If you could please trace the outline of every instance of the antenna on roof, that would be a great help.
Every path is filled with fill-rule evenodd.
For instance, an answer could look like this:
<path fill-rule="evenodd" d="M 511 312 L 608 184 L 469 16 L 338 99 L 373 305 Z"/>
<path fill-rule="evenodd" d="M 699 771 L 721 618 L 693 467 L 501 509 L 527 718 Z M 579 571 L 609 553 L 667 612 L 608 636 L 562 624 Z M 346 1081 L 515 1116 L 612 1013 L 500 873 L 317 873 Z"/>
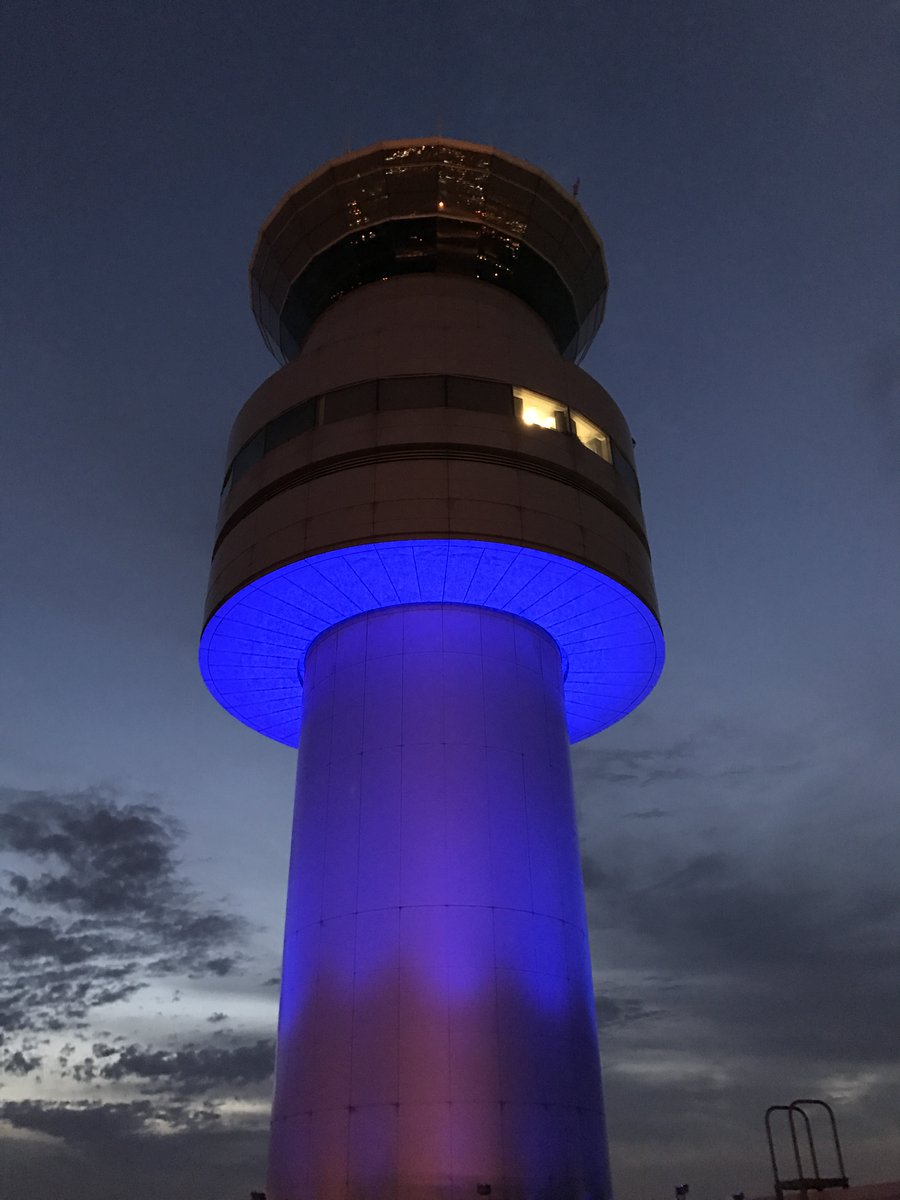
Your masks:
<path fill-rule="evenodd" d="M 572 186 L 572 196 L 577 198 L 580 187 L 580 177 L 577 177 Z"/>

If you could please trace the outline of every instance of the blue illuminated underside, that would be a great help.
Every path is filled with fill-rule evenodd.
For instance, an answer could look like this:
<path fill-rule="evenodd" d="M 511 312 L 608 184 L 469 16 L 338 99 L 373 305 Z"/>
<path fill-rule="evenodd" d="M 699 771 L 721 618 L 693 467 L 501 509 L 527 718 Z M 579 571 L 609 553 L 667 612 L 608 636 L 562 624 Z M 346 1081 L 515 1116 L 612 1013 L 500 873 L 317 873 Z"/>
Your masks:
<path fill-rule="evenodd" d="M 361 545 L 322 554 L 284 566 L 246 586 L 214 612 L 202 634 L 199 658 L 204 681 L 218 702 L 244 724 L 286 745 L 297 746 L 304 697 L 299 676 L 310 643 L 333 624 L 370 610 L 414 603 L 451 603 L 481 606 L 520 616 L 544 628 L 558 642 L 565 670 L 565 705 L 570 741 L 577 742 L 619 721 L 647 696 L 659 679 L 664 659 L 663 635 L 654 614 L 624 586 L 584 565 L 544 552 L 505 544 L 459 540 L 412 540 Z"/>

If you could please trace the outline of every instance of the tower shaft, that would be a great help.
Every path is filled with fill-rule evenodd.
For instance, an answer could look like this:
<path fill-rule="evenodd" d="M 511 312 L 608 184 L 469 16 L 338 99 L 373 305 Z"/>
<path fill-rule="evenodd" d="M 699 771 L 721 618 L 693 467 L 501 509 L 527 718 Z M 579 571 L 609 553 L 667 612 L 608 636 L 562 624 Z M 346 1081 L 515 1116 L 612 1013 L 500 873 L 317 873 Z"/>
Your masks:
<path fill-rule="evenodd" d="M 263 336 L 283 366 L 257 389 L 235 418 L 225 464 L 200 657 L 208 687 L 227 711 L 265 736 L 299 749 L 268 1188 L 272 1200 L 610 1200 L 592 981 L 567 746 L 624 718 L 650 693 L 662 669 L 663 645 L 630 431 L 612 396 L 577 365 L 602 320 L 608 281 L 602 243 L 577 202 L 539 170 L 492 148 L 444 139 L 382 143 L 326 164 L 286 195 L 261 229 L 251 265 L 252 306 Z"/>
<path fill-rule="evenodd" d="M 559 650 L 543 629 L 508 614 L 461 605 L 419 605 L 382 609 L 339 624 L 313 642 L 304 667 L 305 716 L 300 741 L 268 1187 L 269 1199 L 463 1200 L 485 1185 L 505 1200 L 604 1198 L 610 1195 L 587 930 L 576 835 Z"/>

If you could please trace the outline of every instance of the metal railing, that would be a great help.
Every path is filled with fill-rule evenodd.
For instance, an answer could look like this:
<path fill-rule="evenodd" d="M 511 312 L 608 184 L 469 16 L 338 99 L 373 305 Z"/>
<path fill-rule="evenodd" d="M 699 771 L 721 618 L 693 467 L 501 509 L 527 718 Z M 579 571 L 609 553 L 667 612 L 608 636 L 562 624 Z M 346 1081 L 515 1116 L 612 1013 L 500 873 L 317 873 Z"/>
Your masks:
<path fill-rule="evenodd" d="M 783 1200 L 785 1192 L 799 1192 L 805 1195 L 810 1191 L 822 1191 L 829 1188 L 848 1188 L 849 1184 L 835 1118 L 831 1106 L 824 1101 L 815 1099 L 797 1099 L 786 1105 L 772 1105 L 766 1110 L 765 1119 L 766 1130 L 777 1200 Z M 817 1106 L 824 1109 L 828 1115 L 835 1152 L 838 1174 L 830 1176 L 821 1175 L 812 1127 L 806 1107 Z M 796 1174 L 792 1177 L 781 1177 L 776 1155 L 772 1124 L 772 1115 L 777 1112 L 787 1112 L 788 1122 Z M 799 1114 L 804 1123 L 811 1174 L 807 1174 L 797 1133 L 796 1119 Z"/>

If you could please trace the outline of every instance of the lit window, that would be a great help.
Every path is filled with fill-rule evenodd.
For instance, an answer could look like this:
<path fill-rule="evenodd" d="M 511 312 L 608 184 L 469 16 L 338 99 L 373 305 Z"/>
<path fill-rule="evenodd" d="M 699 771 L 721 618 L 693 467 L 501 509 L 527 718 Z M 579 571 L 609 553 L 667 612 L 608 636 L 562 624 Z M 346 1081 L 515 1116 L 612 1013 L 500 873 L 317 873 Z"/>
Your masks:
<path fill-rule="evenodd" d="M 520 419 L 526 424 L 561 431 L 569 431 L 567 407 L 543 395 L 521 388 L 514 388 L 514 394 L 517 399 Z"/>
<path fill-rule="evenodd" d="M 579 441 L 589 449 L 609 463 L 612 459 L 609 437 L 595 424 L 573 410 L 570 415 L 574 426 L 574 430 Z"/>

